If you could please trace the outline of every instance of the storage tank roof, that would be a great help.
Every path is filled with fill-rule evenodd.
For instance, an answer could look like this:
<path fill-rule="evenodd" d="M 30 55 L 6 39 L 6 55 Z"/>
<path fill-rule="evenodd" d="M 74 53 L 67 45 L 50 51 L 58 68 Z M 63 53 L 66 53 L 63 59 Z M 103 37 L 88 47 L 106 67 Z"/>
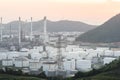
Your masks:
<path fill-rule="evenodd" d="M 29 59 L 25 57 L 18 57 L 14 60 L 19 61 L 28 61 Z"/>

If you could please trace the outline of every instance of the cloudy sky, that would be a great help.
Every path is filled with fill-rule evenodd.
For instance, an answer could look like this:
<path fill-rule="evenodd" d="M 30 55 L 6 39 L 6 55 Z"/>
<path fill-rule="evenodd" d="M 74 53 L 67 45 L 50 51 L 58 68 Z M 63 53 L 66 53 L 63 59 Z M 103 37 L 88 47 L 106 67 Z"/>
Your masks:
<path fill-rule="evenodd" d="M 25 21 L 27 18 L 28 22 L 30 20 L 30 16 L 31 18 L 32 16 L 35 21 L 39 20 L 43 18 L 43 16 L 47 16 L 48 19 L 54 21 L 63 19 L 67 20 L 71 20 L 80 21 L 91 24 L 101 24 L 103 23 L 110 18 L 115 15 L 119 13 L 120 13 L 120 0 L 0 0 L 0 17 L 3 17 L 3 22 L 6 23 L 15 20 L 17 20 L 19 16 Z"/>

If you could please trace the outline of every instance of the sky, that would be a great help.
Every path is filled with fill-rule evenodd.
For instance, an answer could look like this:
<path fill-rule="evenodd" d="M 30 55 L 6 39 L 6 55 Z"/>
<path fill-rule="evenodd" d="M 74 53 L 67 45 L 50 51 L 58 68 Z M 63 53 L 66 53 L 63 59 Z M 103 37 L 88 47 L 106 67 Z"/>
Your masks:
<path fill-rule="evenodd" d="M 30 21 L 30 17 L 33 17 L 34 22 L 35 21 L 40 20 L 45 16 L 47 16 L 48 19 L 53 21 L 64 20 L 68 20 L 79 21 L 84 22 L 89 24 L 98 25 L 102 24 L 109 19 L 119 13 L 120 13 L 120 0 L 0 0 L 0 17 L 3 17 L 3 23 L 6 23 L 15 20 L 17 20 L 19 16 L 24 21 Z"/>

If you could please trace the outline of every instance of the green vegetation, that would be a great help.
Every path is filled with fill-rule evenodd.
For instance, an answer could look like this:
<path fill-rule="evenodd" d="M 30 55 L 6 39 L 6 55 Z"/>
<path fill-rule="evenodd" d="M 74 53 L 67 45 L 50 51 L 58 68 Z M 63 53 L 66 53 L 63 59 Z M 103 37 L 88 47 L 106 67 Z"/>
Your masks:
<path fill-rule="evenodd" d="M 0 74 L 0 80 L 44 80 L 46 79 L 42 79 L 34 77 L 29 77 L 21 76 L 17 76 L 5 74 Z"/>
<path fill-rule="evenodd" d="M 116 60 L 112 62 L 111 63 L 106 65 L 100 69 L 96 70 L 92 70 L 92 71 L 86 73 L 80 72 L 79 72 L 75 75 L 74 79 L 79 80 L 120 80 L 120 59 L 118 60 Z"/>
<path fill-rule="evenodd" d="M 87 32 L 80 36 L 75 40 L 85 42 L 97 43 L 101 42 L 102 43 L 107 43 L 116 42 L 120 42 L 120 34 L 119 36 L 120 32 L 120 14 L 117 15 L 109 20 L 107 22 L 100 26 L 94 29 Z"/>
<path fill-rule="evenodd" d="M 24 74 L 20 69 L 18 70 L 17 71 L 11 68 L 7 68 L 6 66 L 5 70 L 1 69 L 0 70 L 0 80 L 46 80 L 47 79 L 44 73 L 42 73 L 38 75 L 36 75 Z"/>

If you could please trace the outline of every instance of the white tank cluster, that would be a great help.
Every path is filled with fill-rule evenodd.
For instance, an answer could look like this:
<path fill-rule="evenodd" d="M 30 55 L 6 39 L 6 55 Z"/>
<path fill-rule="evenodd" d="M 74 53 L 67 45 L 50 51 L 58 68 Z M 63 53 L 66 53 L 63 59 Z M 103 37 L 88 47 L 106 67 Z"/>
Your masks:
<path fill-rule="evenodd" d="M 47 76 L 54 76 L 58 75 L 67 76 L 73 76 L 76 72 L 77 71 L 82 71 L 84 72 L 89 71 L 93 68 L 98 67 L 102 64 L 108 64 L 119 57 L 120 55 L 120 51 L 113 51 L 108 48 L 104 47 L 98 47 L 95 49 L 93 49 L 85 47 L 84 48 L 79 46 L 80 45 L 67 45 L 67 47 L 61 48 L 60 49 L 50 46 L 47 45 L 49 41 L 49 37 L 47 31 L 47 19 L 48 18 L 44 17 L 43 22 L 44 23 L 43 26 L 44 26 L 43 31 L 44 32 L 42 36 L 43 36 L 43 42 L 44 46 L 34 46 L 34 48 L 33 49 L 29 49 L 23 48 L 19 51 L 21 52 L 13 52 L 1 53 L 0 55 L 0 59 L 2 63 L 1 63 L 3 67 L 9 67 L 20 68 L 26 72 L 32 71 L 33 72 L 38 72 L 43 71 L 45 72 Z M 30 37 L 31 42 L 33 39 L 33 27 L 32 18 L 31 16 Z M 21 43 L 21 19 L 19 16 L 19 46 Z M 70 40 L 67 42 L 71 41 L 74 41 L 72 36 L 71 38 L 70 36 Z M 2 40 L 2 32 L 1 34 L 1 42 Z M 46 47 L 46 50 L 44 50 L 44 47 Z M 1 19 L 1 24 L 2 22 L 2 17 Z M 63 37 L 62 35 L 61 37 Z M 59 40 L 58 38 L 57 40 Z"/>
<path fill-rule="evenodd" d="M 2 62 L 2 66 L 6 67 L 13 66 L 13 60 L 11 59 L 3 59 Z"/>
<path fill-rule="evenodd" d="M 46 72 L 47 76 L 50 72 L 53 74 L 58 74 L 57 72 L 59 67 L 57 62 L 58 54 L 58 49 L 54 47 L 48 46 L 46 47 L 46 51 L 43 51 L 43 46 L 36 46 L 32 49 L 23 49 L 19 52 L 11 51 L 13 52 L 1 52 L 0 54 L 1 66 L 3 67 L 7 67 L 22 68 L 22 70 L 26 72 L 36 71 L 42 71 Z M 80 46 L 76 45 L 68 45 L 67 47 L 59 49 L 61 50 L 62 58 L 61 67 L 63 74 L 64 72 L 67 76 L 72 75 L 76 73 L 76 71 L 82 71 L 84 72 L 89 71 L 94 68 L 99 68 L 104 65 L 107 64 L 108 64 L 119 57 L 120 55 L 120 51 L 114 51 L 107 48 L 99 48 L 93 49 L 81 48 Z M 46 57 L 48 54 L 48 59 L 46 59 Z"/>

